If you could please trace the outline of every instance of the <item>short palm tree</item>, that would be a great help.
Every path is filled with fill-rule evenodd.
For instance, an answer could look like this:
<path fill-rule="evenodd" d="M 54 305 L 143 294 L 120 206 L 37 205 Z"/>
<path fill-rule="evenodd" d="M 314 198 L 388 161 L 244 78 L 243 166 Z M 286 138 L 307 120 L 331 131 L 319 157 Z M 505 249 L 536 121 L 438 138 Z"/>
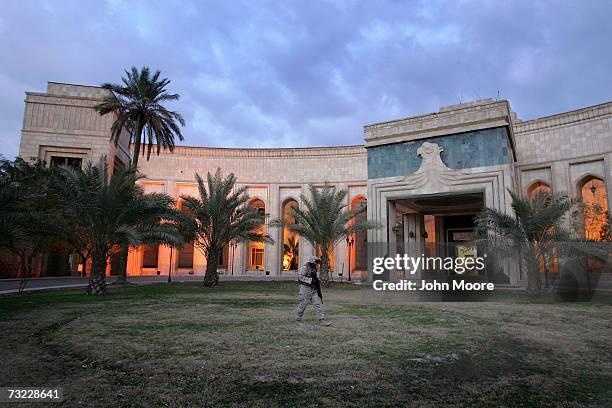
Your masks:
<path fill-rule="evenodd" d="M 364 210 L 352 210 L 344 203 L 347 195 L 347 190 L 337 190 L 332 186 L 326 183 L 323 187 L 319 188 L 313 185 L 309 185 L 310 197 L 301 194 L 302 207 L 291 209 L 290 214 L 297 222 L 285 225 L 288 229 L 310 242 L 321 257 L 321 282 L 328 287 L 330 280 L 330 253 L 339 242 L 357 231 L 362 231 L 379 227 L 376 223 L 369 221 L 356 221 L 355 216 Z M 284 220 L 274 220 L 271 225 L 284 226 Z"/>
<path fill-rule="evenodd" d="M 568 233 L 563 227 L 564 218 L 572 206 L 572 202 L 567 196 L 547 193 L 541 191 L 532 199 L 518 195 L 510 191 L 512 202 L 513 216 L 492 208 L 485 208 L 476 218 L 476 224 L 485 246 L 504 257 L 512 257 L 520 259 L 520 267 L 526 268 L 528 289 L 532 293 L 540 293 L 542 286 L 542 280 L 540 274 L 540 265 L 546 265 L 546 257 L 551 251 L 555 244 L 568 239 Z"/>
<path fill-rule="evenodd" d="M 15 161 L 0 159 L 0 248 L 6 249 L 16 255 L 19 261 L 18 274 L 20 281 L 20 290 L 24 288 L 27 281 L 33 274 L 32 266 L 34 258 L 46 250 L 53 239 L 54 223 L 50 222 L 50 213 L 54 212 L 53 203 L 47 198 L 48 182 L 52 170 L 41 161 L 31 164 L 17 157 Z"/>
<path fill-rule="evenodd" d="M 133 166 L 117 169 L 109 176 L 108 160 L 103 156 L 97 164 L 88 163 L 83 170 L 65 166 L 60 167 L 57 176 L 52 179 L 52 191 L 60 211 L 58 222 L 63 228 L 62 236 L 83 258 L 92 260 L 88 293 L 100 294 L 105 292 L 105 276 L 108 260 L 119 244 L 126 243 L 133 246 L 157 243 L 180 246 L 184 241 L 178 225 L 184 220 L 183 215 L 174 208 L 174 200 L 166 194 L 155 193 L 145 194 L 136 182 L 140 177 Z"/>
<path fill-rule="evenodd" d="M 31 243 L 28 231 L 23 219 L 21 209 L 23 205 L 23 201 L 22 187 L 17 184 L 8 174 L 2 173 L 0 176 L 0 248 L 5 248 L 9 249 L 20 245 L 27 246 Z"/>
<path fill-rule="evenodd" d="M 289 258 L 288 270 L 297 270 L 299 266 L 298 264 L 299 254 L 299 241 L 298 237 L 294 235 L 288 238 L 287 241 L 283 246 L 283 254 Z"/>
<path fill-rule="evenodd" d="M 194 246 L 200 250 L 206 256 L 207 264 L 204 280 L 205 286 L 218 286 L 219 279 L 217 269 L 219 257 L 226 245 L 240 241 L 273 242 L 268 236 L 261 233 L 261 228 L 265 220 L 255 209 L 248 205 L 249 197 L 246 192 L 246 187 L 235 188 L 236 178 L 233 173 L 224 178 L 218 168 L 215 174 L 208 173 L 206 182 L 196 173 L 196 180 L 198 184 L 199 198 L 191 196 L 182 196 L 185 208 L 194 216 L 196 224 Z"/>
<path fill-rule="evenodd" d="M 104 83 L 101 87 L 112 92 L 101 104 L 94 107 L 102 115 L 115 114 L 116 118 L 112 125 L 111 132 L 111 137 L 117 145 L 124 128 L 130 132 L 130 141 L 134 146 L 132 164 L 137 169 L 139 155 L 146 153 L 149 160 L 154 143 L 157 147 L 157 155 L 163 147 L 173 151 L 175 144 L 175 137 L 182 141 L 183 137 L 180 128 L 185 125 L 184 119 L 179 113 L 166 109 L 162 104 L 166 102 L 179 100 L 180 96 L 176 94 L 170 94 L 165 90 L 170 81 L 166 78 L 160 79 L 161 71 L 156 71 L 152 76 L 148 67 L 143 67 L 139 72 L 136 67 L 132 67 L 131 71 L 126 71 L 126 77 L 122 77 L 123 84 Z"/>

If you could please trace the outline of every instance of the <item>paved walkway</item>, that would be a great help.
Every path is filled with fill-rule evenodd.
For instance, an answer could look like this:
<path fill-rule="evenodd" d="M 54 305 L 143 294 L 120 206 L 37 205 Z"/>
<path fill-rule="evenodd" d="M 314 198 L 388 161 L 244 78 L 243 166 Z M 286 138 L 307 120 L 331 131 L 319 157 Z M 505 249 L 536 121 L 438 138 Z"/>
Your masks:
<path fill-rule="evenodd" d="M 47 278 L 33 278 L 28 281 L 24 291 L 26 292 L 55 289 L 86 287 L 88 283 L 88 278 L 74 277 L 51 277 Z M 297 279 L 295 275 L 276 276 L 254 275 L 220 275 L 220 281 L 292 281 Z M 129 283 L 144 284 L 160 282 L 167 282 L 168 276 L 161 275 L 159 276 L 148 276 L 128 277 Z M 0 281 L 0 295 L 5 294 L 17 293 L 19 288 L 19 280 L 13 279 L 4 279 Z M 184 276 L 172 276 L 172 281 L 176 282 L 193 281 L 203 281 L 203 276 L 186 275 Z M 108 277 L 107 283 L 112 283 L 116 281 L 116 277 Z"/>

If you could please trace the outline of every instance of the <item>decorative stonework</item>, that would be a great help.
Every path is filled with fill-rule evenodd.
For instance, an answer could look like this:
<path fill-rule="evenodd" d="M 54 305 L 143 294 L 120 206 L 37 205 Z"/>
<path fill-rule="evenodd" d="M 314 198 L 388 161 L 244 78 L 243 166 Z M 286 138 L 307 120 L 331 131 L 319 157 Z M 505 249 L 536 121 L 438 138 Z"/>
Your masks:
<path fill-rule="evenodd" d="M 454 181 L 458 180 L 460 176 L 469 174 L 469 172 L 464 170 L 453 170 L 447 167 L 442 160 L 441 155 L 443 148 L 436 143 L 424 142 L 417 150 L 417 154 L 423 158 L 420 168 L 412 175 L 406 177 L 406 181 L 411 182 L 415 188 L 420 188 L 425 186 L 429 189 L 442 189 L 443 187 L 451 185 Z"/>
<path fill-rule="evenodd" d="M 418 172 L 434 171 L 435 170 L 444 171 L 448 171 L 450 170 L 443 162 L 441 158 L 441 153 L 444 149 L 435 143 L 425 142 L 417 150 L 417 154 L 422 157 L 423 161 L 422 160 L 421 166 Z"/>
<path fill-rule="evenodd" d="M 448 168 L 457 170 L 507 164 L 512 161 L 507 130 L 502 127 L 493 128 L 434 137 L 418 140 L 368 147 L 368 178 L 372 179 L 396 176 L 407 176 L 417 172 L 421 164 L 417 150 L 425 142 L 436 144 L 443 149 L 443 156 L 444 163 Z"/>

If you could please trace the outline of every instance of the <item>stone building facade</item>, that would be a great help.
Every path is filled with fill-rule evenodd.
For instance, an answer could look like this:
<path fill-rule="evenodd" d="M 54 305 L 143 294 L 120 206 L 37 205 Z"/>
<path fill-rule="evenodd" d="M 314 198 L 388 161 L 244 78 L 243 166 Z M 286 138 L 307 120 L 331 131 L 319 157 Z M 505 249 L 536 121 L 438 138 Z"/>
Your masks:
<path fill-rule="evenodd" d="M 484 206 L 511 212 L 509 190 L 530 196 L 543 189 L 566 193 L 573 197 L 596 203 L 606 211 L 612 203 L 607 193 L 612 175 L 612 102 L 533 120 L 520 121 L 507 102 L 488 99 L 440 108 L 440 112 L 364 126 L 365 145 L 333 147 L 257 149 L 190 147 L 179 146 L 173 152 L 165 151 L 139 163 L 140 170 L 146 177 L 140 182 L 144 190 L 165 192 L 176 198 L 179 208 L 181 195 L 196 195 L 195 172 L 202 175 L 220 168 L 224 174 L 235 173 L 240 186 L 246 186 L 253 205 L 270 220 L 289 216 L 291 206 L 299 206 L 309 184 L 323 185 L 326 181 L 336 188 L 349 190 L 345 204 L 352 207 L 367 206 L 367 218 L 379 222 L 381 228 L 356 236 L 348 243 L 342 242 L 335 248 L 333 256 L 334 275 L 351 273 L 359 279 L 368 279 L 366 256 L 387 255 L 402 251 L 417 254 L 435 250 L 436 244 L 468 242 L 473 233 L 472 217 Z M 50 163 L 67 163 L 72 157 L 80 160 L 77 164 L 106 154 L 113 164 L 127 163 L 129 159 L 127 134 L 116 147 L 109 140 L 112 117 L 100 117 L 92 108 L 105 93 L 97 87 L 50 83 L 46 93 L 27 93 L 19 156 L 27 160 L 43 159 Z M 247 244 L 225 249 L 219 268 L 228 274 L 291 274 L 293 266 L 283 248 L 290 238 L 299 243 L 299 262 L 314 252 L 308 243 L 280 229 L 265 225 L 275 244 Z M 196 248 L 172 249 L 162 246 L 158 248 L 135 248 L 130 251 L 128 270 L 130 275 L 165 274 L 204 274 L 206 261 Z M 521 286 L 525 278 L 517 269 L 505 268 L 502 283 Z M 401 277 L 400 270 L 393 278 Z"/>

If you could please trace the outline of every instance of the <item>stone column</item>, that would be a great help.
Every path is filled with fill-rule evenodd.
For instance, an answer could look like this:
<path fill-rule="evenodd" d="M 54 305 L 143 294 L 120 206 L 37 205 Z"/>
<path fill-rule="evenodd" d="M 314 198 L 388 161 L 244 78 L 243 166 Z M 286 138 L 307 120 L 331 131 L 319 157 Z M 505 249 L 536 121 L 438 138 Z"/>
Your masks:
<path fill-rule="evenodd" d="M 376 193 L 376 190 L 373 185 L 368 183 L 368 196 L 367 219 L 382 223 L 381 228 L 367 230 L 367 281 L 370 282 L 376 279 L 382 279 L 385 275 L 373 275 L 373 259 L 377 257 L 382 257 L 388 254 L 388 237 L 387 233 L 388 229 L 387 214 L 388 210 L 387 205 L 387 201 L 385 197 Z"/>
<path fill-rule="evenodd" d="M 158 261 L 157 270 L 159 270 L 161 275 L 168 275 L 169 270 L 170 266 L 170 247 L 165 245 L 159 245 L 158 252 Z M 176 250 L 174 249 L 172 251 L 174 260 L 176 256 Z M 174 271 L 172 269 L 172 274 Z"/>
<path fill-rule="evenodd" d="M 396 256 L 397 250 L 396 233 L 394 229 L 396 222 L 396 209 L 394 201 L 387 201 L 386 205 L 387 207 L 387 235 L 388 239 L 387 242 L 387 247 L 388 251 L 386 256 L 392 258 Z M 394 282 L 397 280 L 397 270 L 389 270 L 389 281 Z"/>
<path fill-rule="evenodd" d="M 348 269 L 349 263 L 348 259 L 349 253 L 345 238 L 335 246 L 334 251 L 334 272 L 333 276 L 339 279 L 339 273 L 343 272 L 343 279 L 346 279 L 348 276 Z M 347 207 L 345 208 L 350 209 L 350 198 L 348 192 L 348 187 L 346 183 L 339 183 L 336 187 L 338 191 L 342 190 L 346 190 L 347 192 L 344 203 Z"/>
<path fill-rule="evenodd" d="M 604 172 L 606 189 L 608 201 L 608 210 L 612 212 L 612 153 L 607 153 L 604 159 Z"/>
<path fill-rule="evenodd" d="M 404 223 L 404 247 L 408 256 L 415 258 L 421 257 L 424 253 L 424 241 L 423 237 L 424 227 L 424 218 L 423 214 L 417 213 L 403 215 Z M 422 271 L 420 267 L 417 271 L 407 271 L 409 272 L 406 276 L 407 279 L 421 279 L 422 275 Z"/>
<path fill-rule="evenodd" d="M 301 264 L 305 263 L 308 258 L 314 254 L 314 249 L 312 245 L 304 238 L 300 237 L 300 262 Z M 310 199 L 310 195 L 308 185 L 304 184 L 301 189 L 301 194 Z M 304 208 L 302 203 L 300 203 L 300 208 Z"/>
<path fill-rule="evenodd" d="M 205 256 L 201 250 L 196 247 L 194 247 L 194 255 L 193 266 L 194 274 L 200 276 L 204 276 L 206 271 L 207 261 Z"/>
<path fill-rule="evenodd" d="M 264 272 L 269 271 L 271 275 L 279 275 L 282 268 L 279 267 L 280 260 L 278 251 L 279 245 L 282 249 L 282 242 L 279 242 L 280 236 L 280 228 L 269 226 L 270 221 L 280 218 L 279 186 L 275 184 L 268 186 L 268 201 L 266 209 L 267 217 L 266 221 L 268 224 L 266 227 L 267 233 L 275 242 L 271 244 L 266 243 L 264 251 L 265 256 L 264 263 Z"/>

